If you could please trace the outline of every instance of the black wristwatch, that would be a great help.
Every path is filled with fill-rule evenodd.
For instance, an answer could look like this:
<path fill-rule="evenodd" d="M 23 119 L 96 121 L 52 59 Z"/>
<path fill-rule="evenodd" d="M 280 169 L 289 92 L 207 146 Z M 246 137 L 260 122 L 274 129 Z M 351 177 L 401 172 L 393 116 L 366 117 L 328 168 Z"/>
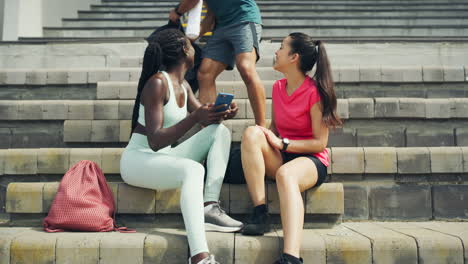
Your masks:
<path fill-rule="evenodd" d="M 283 138 L 282 140 L 283 146 L 282 150 L 283 152 L 286 151 L 287 148 L 290 143 L 289 139 L 287 138 Z"/>
<path fill-rule="evenodd" d="M 183 16 L 183 13 L 181 13 L 178 11 L 179 5 L 177 5 L 174 9 L 175 13 L 179 16 L 181 16 L 179 17 Z"/>

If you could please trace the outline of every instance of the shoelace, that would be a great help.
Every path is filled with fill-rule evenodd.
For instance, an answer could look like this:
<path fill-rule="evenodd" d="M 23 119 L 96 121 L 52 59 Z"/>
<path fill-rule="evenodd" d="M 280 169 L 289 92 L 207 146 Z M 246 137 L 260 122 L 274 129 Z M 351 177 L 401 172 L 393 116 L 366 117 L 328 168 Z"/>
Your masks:
<path fill-rule="evenodd" d="M 219 203 L 213 204 L 214 205 L 212 206 L 217 208 L 219 212 L 218 211 L 218 215 L 221 215 L 226 214 L 224 210 L 222 209 L 220 205 L 221 203 L 222 202 L 217 202 Z"/>
<path fill-rule="evenodd" d="M 207 264 L 220 264 L 220 263 L 216 261 L 214 255 L 210 255 L 208 260 L 206 260 L 208 261 L 203 263 Z"/>

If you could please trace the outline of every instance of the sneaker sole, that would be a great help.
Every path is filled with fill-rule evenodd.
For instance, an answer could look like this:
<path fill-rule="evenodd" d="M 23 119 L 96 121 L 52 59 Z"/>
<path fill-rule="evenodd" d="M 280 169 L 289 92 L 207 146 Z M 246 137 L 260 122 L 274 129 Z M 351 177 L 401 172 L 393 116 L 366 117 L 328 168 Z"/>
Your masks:
<path fill-rule="evenodd" d="M 216 232 L 231 233 L 240 231 L 242 229 L 242 225 L 241 227 L 228 227 L 216 225 L 215 224 L 205 223 L 205 231 L 210 232 Z"/>

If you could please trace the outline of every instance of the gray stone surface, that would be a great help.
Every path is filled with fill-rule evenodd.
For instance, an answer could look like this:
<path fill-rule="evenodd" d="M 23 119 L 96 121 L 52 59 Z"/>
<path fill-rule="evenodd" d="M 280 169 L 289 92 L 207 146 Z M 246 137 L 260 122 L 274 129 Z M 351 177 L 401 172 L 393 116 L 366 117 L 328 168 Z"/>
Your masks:
<path fill-rule="evenodd" d="M 429 150 L 426 148 L 397 148 L 398 168 L 398 172 L 401 174 L 416 174 L 431 173 L 431 162 Z"/>
<path fill-rule="evenodd" d="M 431 191 L 430 186 L 418 185 L 396 185 L 392 186 L 371 186 L 369 194 L 369 202 L 370 218 L 376 220 L 392 220 L 396 219 L 421 220 L 428 220 L 432 218 Z"/>
<path fill-rule="evenodd" d="M 354 184 L 348 183 L 344 183 L 344 216 L 345 220 L 367 220 L 369 217 L 369 212 L 368 195 L 367 186 L 358 183 Z"/>
<path fill-rule="evenodd" d="M 466 201 L 466 197 L 468 197 L 468 185 L 444 185 L 440 186 L 433 186 L 433 195 L 434 217 L 437 219 L 464 219 L 468 217 L 468 204 Z"/>

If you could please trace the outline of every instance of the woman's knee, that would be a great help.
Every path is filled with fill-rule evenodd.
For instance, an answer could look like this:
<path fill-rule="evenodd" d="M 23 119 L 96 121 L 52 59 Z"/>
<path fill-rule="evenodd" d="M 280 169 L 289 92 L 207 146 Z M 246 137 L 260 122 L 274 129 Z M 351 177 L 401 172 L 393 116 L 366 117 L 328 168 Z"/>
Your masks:
<path fill-rule="evenodd" d="M 291 177 L 288 173 L 287 167 L 283 166 L 277 170 L 275 177 L 275 181 L 276 181 L 278 187 L 284 187 L 294 184 L 293 177 Z"/>
<path fill-rule="evenodd" d="M 250 126 L 244 131 L 242 139 L 242 144 L 252 145 L 256 145 L 260 143 L 262 138 L 263 140 L 265 137 L 264 133 L 263 132 L 259 127 L 255 126 Z"/>

